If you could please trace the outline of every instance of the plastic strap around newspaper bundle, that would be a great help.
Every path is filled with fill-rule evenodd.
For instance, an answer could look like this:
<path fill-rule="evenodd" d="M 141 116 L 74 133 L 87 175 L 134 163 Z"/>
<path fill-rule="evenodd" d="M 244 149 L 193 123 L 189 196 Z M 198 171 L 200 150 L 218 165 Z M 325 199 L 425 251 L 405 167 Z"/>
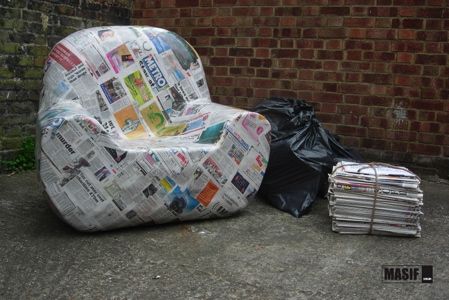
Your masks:
<path fill-rule="evenodd" d="M 378 179 L 378 175 L 376 167 L 376 165 L 381 165 L 372 162 L 370 163 L 368 163 L 367 166 L 361 168 L 356 172 L 359 172 L 364 169 L 368 168 L 372 168 L 374 171 L 375 178 L 374 185 L 374 190 L 373 205 L 370 220 L 370 225 L 368 233 L 369 234 L 371 235 L 373 230 L 373 226 L 377 201 L 378 194 L 379 188 Z"/>

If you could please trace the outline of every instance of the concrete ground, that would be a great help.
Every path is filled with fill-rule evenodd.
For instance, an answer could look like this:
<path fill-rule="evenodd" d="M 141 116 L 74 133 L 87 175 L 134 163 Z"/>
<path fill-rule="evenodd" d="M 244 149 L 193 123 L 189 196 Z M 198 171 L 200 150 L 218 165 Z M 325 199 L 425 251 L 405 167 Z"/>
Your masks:
<path fill-rule="evenodd" d="M 261 202 L 254 202 L 242 213 L 232 218 L 152 227 L 141 227 L 96 234 L 78 233 L 64 224 L 52 213 L 39 190 L 34 172 L 10 176 L 0 174 L 0 299 L 26 299 L 30 298 L 49 299 L 102 299 L 106 298 L 179 299 L 449 299 L 449 184 L 424 181 L 425 203 L 422 238 L 404 238 L 373 236 L 354 236 L 340 235 L 332 232 L 325 201 L 319 201 L 311 213 L 298 220 Z M 434 268 L 434 283 L 382 283 L 381 266 L 386 264 L 431 264 Z"/>

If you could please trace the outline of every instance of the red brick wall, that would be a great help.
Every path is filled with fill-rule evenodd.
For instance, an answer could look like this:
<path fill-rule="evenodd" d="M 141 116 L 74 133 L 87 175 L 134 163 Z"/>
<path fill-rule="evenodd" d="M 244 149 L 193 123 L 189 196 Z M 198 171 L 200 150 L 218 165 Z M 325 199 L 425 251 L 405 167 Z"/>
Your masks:
<path fill-rule="evenodd" d="M 213 99 L 218 102 L 243 107 L 250 107 L 268 96 L 281 96 L 306 99 L 314 104 L 320 120 L 333 132 L 339 134 L 346 145 L 367 149 L 376 156 L 400 161 L 445 162 L 449 170 L 449 61 L 448 57 L 449 1 L 438 0 L 161 0 L 134 0 L 133 23 L 168 28 L 180 34 L 192 43 L 203 58 Z"/>

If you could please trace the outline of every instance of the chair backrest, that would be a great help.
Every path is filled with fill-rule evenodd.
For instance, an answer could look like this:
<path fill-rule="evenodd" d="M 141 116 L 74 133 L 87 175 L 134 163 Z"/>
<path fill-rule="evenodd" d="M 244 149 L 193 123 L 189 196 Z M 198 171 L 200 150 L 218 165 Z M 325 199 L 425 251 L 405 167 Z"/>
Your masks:
<path fill-rule="evenodd" d="M 176 34 L 160 28 L 129 26 L 113 26 L 87 29 L 76 32 L 56 44 L 49 55 L 45 69 L 44 86 L 40 107 L 48 107 L 62 100 L 79 102 L 96 119 L 102 124 L 106 131 L 123 134 L 129 138 L 142 138 L 150 136 L 179 135 L 186 131 L 186 119 L 195 113 L 195 108 L 198 104 L 211 101 L 202 64 L 196 51 L 182 38 Z"/>

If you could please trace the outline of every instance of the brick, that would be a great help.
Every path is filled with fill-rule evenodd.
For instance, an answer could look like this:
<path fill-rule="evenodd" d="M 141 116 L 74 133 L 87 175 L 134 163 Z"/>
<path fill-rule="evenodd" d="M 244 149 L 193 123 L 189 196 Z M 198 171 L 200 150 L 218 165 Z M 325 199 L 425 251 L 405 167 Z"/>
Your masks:
<path fill-rule="evenodd" d="M 396 32 L 395 30 L 387 29 L 367 29 L 366 33 L 366 37 L 372 39 L 395 39 Z"/>
<path fill-rule="evenodd" d="M 213 25 L 218 27 L 222 26 L 226 27 L 234 25 L 236 22 L 236 18 L 234 17 L 217 17 L 213 18 Z"/>
<path fill-rule="evenodd" d="M 194 7 L 199 5 L 199 0 L 176 0 L 175 4 L 177 8 L 178 7 Z"/>
<path fill-rule="evenodd" d="M 300 80 L 296 80 L 294 85 L 295 89 L 300 90 L 306 90 L 315 91 L 322 90 L 322 84 L 318 82 L 310 81 L 309 80 L 305 81 Z"/>
<path fill-rule="evenodd" d="M 337 123 L 341 123 L 342 116 L 340 115 L 334 114 L 320 113 L 316 113 L 317 116 L 320 121 L 324 123 L 329 123 L 333 124 Z"/>
<path fill-rule="evenodd" d="M 275 7 L 275 11 L 274 15 L 277 16 L 297 16 L 301 15 L 301 8 L 299 7 L 277 7 L 276 9 Z"/>
<path fill-rule="evenodd" d="M 302 28 L 307 27 L 319 27 L 325 24 L 325 19 L 318 17 L 308 17 L 303 16 L 300 18 L 298 18 L 297 22 L 297 26 L 298 26 Z"/>
<path fill-rule="evenodd" d="M 400 19 L 396 18 L 392 19 L 391 20 L 391 27 L 394 28 L 399 28 L 401 23 L 400 21 L 401 21 Z"/>
<path fill-rule="evenodd" d="M 345 76 L 345 81 L 348 82 L 359 82 L 361 78 L 361 74 L 357 73 L 346 73 Z"/>
<path fill-rule="evenodd" d="M 393 16 L 397 16 L 398 12 L 398 11 L 397 7 L 386 7 L 378 6 L 376 7 L 369 7 L 368 10 L 368 16 L 386 17 Z"/>
<path fill-rule="evenodd" d="M 341 51 L 336 51 L 322 50 L 318 50 L 317 53 L 317 58 L 320 59 L 339 60 L 341 60 L 343 57 L 343 52 Z"/>
<path fill-rule="evenodd" d="M 417 34 L 417 39 L 420 40 L 430 41 L 441 42 L 447 42 L 448 40 L 448 32 L 446 31 L 418 31 Z"/>
<path fill-rule="evenodd" d="M 394 78 L 394 82 L 396 85 L 403 86 L 409 86 L 413 85 L 413 81 L 411 77 L 410 76 L 402 75 L 395 75 Z"/>
<path fill-rule="evenodd" d="M 296 78 L 297 76 L 297 70 L 295 69 L 272 69 L 271 72 L 271 77 L 276 78 Z M 300 77 L 299 79 L 301 79 Z"/>
<path fill-rule="evenodd" d="M 299 53 L 298 49 L 273 49 L 271 53 L 272 53 L 272 57 L 277 58 L 297 58 Z"/>
<path fill-rule="evenodd" d="M 429 42 L 425 44 L 425 51 L 429 53 L 441 53 L 442 51 L 441 43 L 433 42 Z"/>
<path fill-rule="evenodd" d="M 337 113 L 344 114 L 350 114 L 355 116 L 366 115 L 367 113 L 367 107 L 362 106 L 358 105 L 342 104 L 338 104 L 337 107 Z"/>
<path fill-rule="evenodd" d="M 363 28 L 358 28 L 354 29 L 349 29 L 348 32 L 348 37 L 356 39 L 362 39 L 366 38 L 366 36 L 367 30 Z"/>
<path fill-rule="evenodd" d="M 214 5 L 217 6 L 231 6 L 236 4 L 237 0 L 214 0 Z"/>
<path fill-rule="evenodd" d="M 192 12 L 192 16 L 197 17 L 208 17 L 212 16 L 216 13 L 216 9 L 211 7 L 203 8 L 205 7 L 201 7 L 197 8 L 193 8 Z M 156 12 L 159 10 L 152 10 Z"/>
<path fill-rule="evenodd" d="M 215 28 L 193 28 L 191 33 L 193 37 L 194 36 L 214 36 L 215 34 Z"/>
<path fill-rule="evenodd" d="M 364 94 L 368 93 L 368 85 L 364 84 L 354 83 L 343 83 L 339 85 L 340 87 L 339 91 L 343 93 L 354 94 Z"/>
<path fill-rule="evenodd" d="M 314 73 L 314 71 L 309 69 L 300 69 L 298 72 L 298 79 L 305 80 L 309 80 L 313 79 Z"/>
<path fill-rule="evenodd" d="M 421 54 L 417 54 L 416 57 L 415 63 L 418 64 L 428 64 L 441 65 L 445 65 L 447 61 L 447 56 L 445 55 L 431 55 Z"/>
<path fill-rule="evenodd" d="M 390 130 L 386 132 L 386 138 L 388 139 L 400 141 L 415 141 L 417 138 L 417 133 L 403 130 Z"/>
<path fill-rule="evenodd" d="M 289 90 L 272 90 L 269 92 L 269 96 L 272 97 L 278 97 L 293 98 L 297 98 L 297 94 L 295 91 Z"/>
<path fill-rule="evenodd" d="M 320 40 L 310 40 L 302 39 L 297 41 L 297 47 L 300 48 L 319 48 L 323 48 L 324 42 Z"/>
<path fill-rule="evenodd" d="M 308 29 L 303 29 L 302 33 L 302 37 L 305 38 L 316 38 L 317 36 L 317 30 L 313 28 L 306 28 Z"/>
<path fill-rule="evenodd" d="M 320 112 L 325 113 L 336 113 L 337 111 L 337 105 L 332 103 L 323 103 L 323 105 L 321 105 Z"/>
<path fill-rule="evenodd" d="M 313 79 L 317 81 L 341 81 L 342 79 L 342 77 L 340 73 L 331 72 L 317 71 L 316 71 L 315 70 Z M 333 90 L 336 90 L 336 88 L 333 88 Z"/>
<path fill-rule="evenodd" d="M 449 113 L 439 112 L 438 112 L 436 116 L 436 120 L 438 123 L 442 123 L 449 124 Z M 449 137 L 448 135 L 447 140 L 448 141 L 447 145 L 449 145 Z"/>
<path fill-rule="evenodd" d="M 353 104 L 360 104 L 360 96 L 356 95 L 344 95 L 344 103 Z"/>
<path fill-rule="evenodd" d="M 250 66 L 253 67 L 267 67 L 267 68 L 271 67 L 272 63 L 271 59 L 260 59 L 254 58 L 250 60 Z"/>
<path fill-rule="evenodd" d="M 442 20 L 428 19 L 426 19 L 425 22 L 426 22 L 425 29 L 430 30 L 441 30 L 443 25 L 443 24 Z"/>
<path fill-rule="evenodd" d="M 252 37 L 256 35 L 257 35 L 256 29 L 254 28 L 236 28 L 235 33 L 233 33 L 237 36 L 242 37 Z M 230 32 L 232 31 L 229 28 Z"/>
<path fill-rule="evenodd" d="M 248 58 L 243 58 L 237 57 L 235 60 L 237 66 L 241 66 L 239 67 L 245 66 L 249 66 L 250 59 Z M 250 70 L 252 70 L 251 68 L 247 68 L 245 71 L 249 74 L 250 74 Z"/>
<path fill-rule="evenodd" d="M 297 28 L 282 28 L 278 29 L 274 29 L 273 34 L 279 38 L 287 37 L 290 38 L 296 38 L 301 37 L 301 29 Z M 294 41 L 292 40 L 291 40 L 292 42 Z"/>
<path fill-rule="evenodd" d="M 421 111 L 419 113 L 418 120 L 421 121 L 434 121 L 436 116 L 435 112 Z"/>
<path fill-rule="evenodd" d="M 228 57 L 213 57 L 210 59 L 210 63 L 211 65 L 220 66 L 233 66 L 234 64 L 234 58 Z"/>
<path fill-rule="evenodd" d="M 342 101 L 342 95 L 337 93 L 321 92 L 315 92 L 314 95 L 314 99 L 316 99 L 318 101 L 326 103 L 341 103 Z"/>
<path fill-rule="evenodd" d="M 348 49 L 356 49 L 361 50 L 359 49 L 365 50 L 369 50 L 373 49 L 373 42 L 371 41 L 359 41 L 349 40 L 345 42 L 345 48 Z"/>
<path fill-rule="evenodd" d="M 251 39 L 247 38 L 237 38 L 236 41 L 236 46 L 239 47 L 250 47 L 251 45 Z M 242 53 L 244 53 L 243 51 Z"/>
<path fill-rule="evenodd" d="M 274 8 L 272 7 L 260 7 L 259 12 L 260 12 L 259 15 L 262 16 L 273 16 L 274 14 Z"/>
<path fill-rule="evenodd" d="M 267 58 L 270 57 L 270 51 L 269 49 L 261 48 L 257 48 L 259 49 L 255 49 L 255 57 L 263 58 Z"/>
<path fill-rule="evenodd" d="M 448 9 L 443 7 L 439 8 L 433 8 L 427 7 L 425 8 L 419 8 L 418 11 L 417 15 L 418 17 L 431 18 L 447 18 L 449 15 L 449 11 Z"/>
<path fill-rule="evenodd" d="M 419 133 L 418 136 L 418 142 L 426 144 L 435 144 L 436 139 L 437 135 L 433 134 L 423 133 Z"/>
<path fill-rule="evenodd" d="M 233 38 L 214 38 L 213 40 L 212 38 L 211 44 L 214 46 L 222 46 L 226 45 L 231 46 L 235 45 L 235 39 Z"/>
<path fill-rule="evenodd" d="M 255 97 L 261 98 L 265 98 L 269 97 L 269 89 L 266 89 L 256 88 L 255 87 L 254 92 Z"/>
<path fill-rule="evenodd" d="M 382 84 L 391 84 L 392 82 L 392 75 L 388 74 L 363 74 L 362 77 L 362 81 L 367 83 Z"/>
<path fill-rule="evenodd" d="M 404 6 L 398 8 L 398 12 L 399 16 L 407 17 L 411 17 L 416 16 L 417 12 L 417 8 L 416 7 Z"/>
<path fill-rule="evenodd" d="M 344 61 L 340 63 L 340 65 L 342 70 L 347 70 L 354 71 L 367 70 L 370 68 L 370 64 L 365 62 L 356 62 Z"/>
<path fill-rule="evenodd" d="M 366 128 L 361 128 L 354 126 L 337 125 L 336 128 L 336 134 L 346 135 L 353 136 L 364 136 L 365 134 L 363 130 Z"/>
<path fill-rule="evenodd" d="M 254 18 L 253 19 L 253 25 L 256 26 L 278 26 L 279 24 L 279 17 L 256 17 Z"/>
<path fill-rule="evenodd" d="M 268 6 L 277 6 L 281 5 L 281 1 L 279 0 L 240 0 L 239 3 L 240 5 L 245 6 L 249 5 Z"/>
<path fill-rule="evenodd" d="M 321 69 L 322 65 L 321 62 L 313 60 L 301 60 L 301 59 L 296 61 L 296 67 L 300 68 L 309 69 Z"/>
<path fill-rule="evenodd" d="M 443 104 L 441 101 L 435 100 L 423 100 L 419 99 L 421 100 L 415 100 L 411 101 L 410 106 L 412 108 L 417 109 L 430 110 L 439 111 L 443 110 L 444 105 Z"/>
<path fill-rule="evenodd" d="M 324 91 L 331 92 L 337 92 L 339 85 L 340 84 L 334 83 L 324 83 L 322 84 L 322 88 Z"/>
<path fill-rule="evenodd" d="M 247 56 L 249 57 L 253 56 L 254 52 L 254 49 L 250 48 L 231 48 L 229 51 L 229 55 L 232 56 Z"/>
<path fill-rule="evenodd" d="M 442 148 L 441 146 L 428 145 L 424 144 L 411 143 L 410 145 L 409 143 L 409 151 L 414 152 L 418 154 L 431 155 L 437 156 L 441 154 Z"/>
<path fill-rule="evenodd" d="M 433 6 L 444 6 L 445 4 L 445 0 L 428 0 L 427 4 Z"/>
<path fill-rule="evenodd" d="M 277 42 L 279 42 L 275 39 L 267 38 L 256 38 L 252 40 L 252 45 L 253 47 L 257 47 L 272 48 L 277 46 Z"/>
<path fill-rule="evenodd" d="M 412 40 L 416 38 L 416 32 L 415 30 L 405 29 L 399 29 L 398 32 L 398 39 L 403 40 Z"/>
<path fill-rule="evenodd" d="M 308 7 L 302 7 L 302 15 L 305 16 L 316 16 L 320 14 L 319 11 L 319 7 L 315 6 L 310 6 Z"/>
<path fill-rule="evenodd" d="M 368 8 L 365 6 L 355 6 L 351 7 L 351 15 L 354 16 L 366 16 L 368 11 Z"/>
<path fill-rule="evenodd" d="M 341 16 L 350 14 L 350 10 L 349 7 L 321 7 L 320 10 L 320 14 L 323 15 L 339 15 Z"/>
<path fill-rule="evenodd" d="M 256 87 L 264 86 L 265 87 L 271 88 L 275 88 L 278 82 L 277 80 L 269 79 L 251 79 L 251 86 Z"/>
<path fill-rule="evenodd" d="M 297 21 L 297 18 L 295 17 L 284 17 L 280 19 L 280 21 L 279 25 L 282 26 L 292 27 L 296 25 Z"/>
<path fill-rule="evenodd" d="M 346 36 L 345 29 L 343 28 L 321 28 L 317 30 L 317 33 L 318 37 L 323 38 L 342 38 Z"/>
<path fill-rule="evenodd" d="M 342 41 L 340 40 L 327 40 L 325 43 L 325 49 L 341 49 L 342 47 Z"/>
<path fill-rule="evenodd" d="M 259 36 L 264 37 L 272 37 L 273 35 L 273 29 L 271 28 L 259 28 L 258 30 Z"/>
<path fill-rule="evenodd" d="M 235 16 L 257 16 L 259 11 L 257 7 L 233 7 L 232 10 L 232 15 Z"/>
<path fill-rule="evenodd" d="M 280 41 L 280 48 L 293 48 L 294 46 L 294 40 L 288 39 L 283 39 L 281 40 Z"/>
<path fill-rule="evenodd" d="M 402 20 L 402 27 L 405 28 L 415 29 L 419 29 L 423 28 L 423 24 L 424 20 L 422 19 L 406 19 Z"/>
<path fill-rule="evenodd" d="M 395 28 L 399 27 L 399 23 L 396 19 L 394 24 L 393 21 L 393 20 L 389 18 L 376 18 L 375 21 L 375 26 L 373 27 L 380 28 Z"/>
<path fill-rule="evenodd" d="M 412 65 L 394 64 L 392 67 L 392 69 L 393 73 L 406 74 L 411 74 L 418 75 L 421 73 L 422 69 L 420 66 Z"/>
<path fill-rule="evenodd" d="M 391 107 L 392 103 L 392 99 L 388 97 L 370 96 L 365 96 L 361 98 L 361 104 L 367 106 L 374 106 Z"/>
<path fill-rule="evenodd" d="M 420 6 L 425 5 L 425 0 L 394 0 L 393 3 L 393 5 L 397 5 L 414 6 Z"/>
<path fill-rule="evenodd" d="M 374 19 L 370 18 L 345 18 L 343 24 L 344 26 L 349 27 L 359 27 L 357 28 L 364 27 L 373 27 L 374 25 Z"/>

